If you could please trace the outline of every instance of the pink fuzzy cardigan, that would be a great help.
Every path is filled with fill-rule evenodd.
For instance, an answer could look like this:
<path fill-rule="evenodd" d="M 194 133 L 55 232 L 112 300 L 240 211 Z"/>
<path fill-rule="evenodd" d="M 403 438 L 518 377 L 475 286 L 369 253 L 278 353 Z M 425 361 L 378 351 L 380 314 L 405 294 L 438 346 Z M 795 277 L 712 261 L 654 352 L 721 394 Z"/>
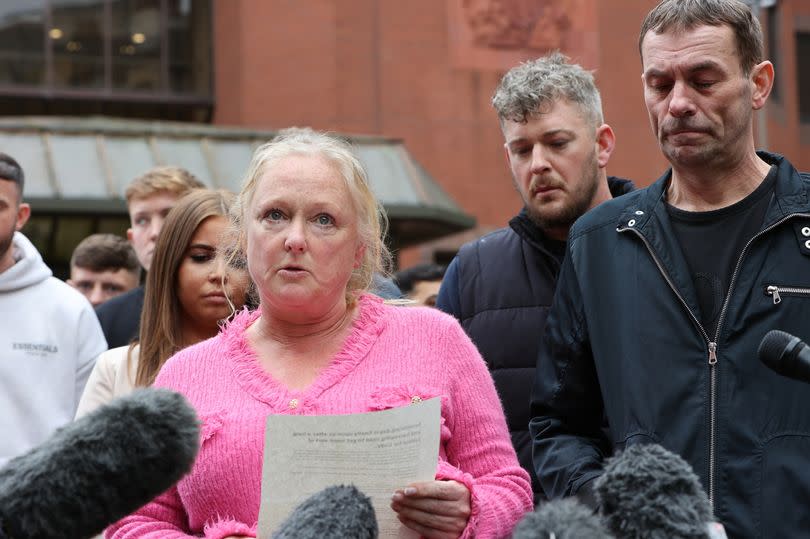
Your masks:
<path fill-rule="evenodd" d="M 269 414 L 349 414 L 409 405 L 413 398 L 442 397 L 441 446 L 436 478 L 463 482 L 471 491 L 472 515 L 462 537 L 495 538 L 508 536 L 521 517 L 533 507 L 528 474 L 520 468 L 511 444 L 502 408 L 486 365 L 455 319 L 432 308 L 385 306 L 377 296 L 364 295 L 359 298 L 360 310 L 348 339 L 327 368 L 305 390 L 290 391 L 263 370 L 245 337 L 245 329 L 258 318 L 259 312 L 241 312 L 218 336 L 178 352 L 162 369 L 154 385 L 173 389 L 186 395 L 202 419 L 201 450 L 192 471 L 173 488 L 106 530 L 106 538 L 143 538 L 166 539 L 197 537 L 220 539 L 234 534 L 255 537 L 259 508 L 265 417 Z"/>

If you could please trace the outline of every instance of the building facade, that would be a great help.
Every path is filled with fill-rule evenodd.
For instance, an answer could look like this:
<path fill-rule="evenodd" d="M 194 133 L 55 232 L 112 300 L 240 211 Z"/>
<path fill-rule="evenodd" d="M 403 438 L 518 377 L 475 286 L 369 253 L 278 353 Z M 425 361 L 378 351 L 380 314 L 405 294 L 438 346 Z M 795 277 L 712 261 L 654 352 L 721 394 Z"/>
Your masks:
<path fill-rule="evenodd" d="M 502 137 L 489 100 L 501 75 L 515 64 L 558 48 L 595 74 L 602 93 L 606 120 L 615 130 L 618 144 L 609 166 L 609 173 L 634 179 L 642 187 L 654 181 L 666 167 L 651 131 L 643 101 L 638 34 L 643 17 L 656 2 L 652 0 L 416 0 L 407 1 L 355 0 L 292 2 L 288 0 L 218 0 L 215 5 L 215 96 L 214 123 L 262 126 L 305 125 L 350 132 L 382 134 L 403 139 L 414 155 L 466 211 L 478 219 L 478 233 L 504 225 L 521 205 L 506 168 Z M 761 1 L 756 5 L 777 72 L 776 90 L 765 111 L 756 117 L 757 146 L 785 154 L 803 170 L 810 170 L 810 2 L 800 0 Z M 404 255 L 404 263 L 437 257 L 436 245 Z M 468 233 L 440 245 L 449 251 L 472 235 Z"/>
<path fill-rule="evenodd" d="M 641 70 L 637 40 L 641 21 L 655 0 L 271 0 L 5 0 L 0 7 L 0 112 L 0 114 L 93 114 L 199 122 L 256 129 L 276 129 L 292 125 L 401 139 L 411 154 L 478 225 L 475 232 L 453 238 L 441 244 L 406 249 L 401 260 L 403 265 L 449 253 L 471 235 L 502 226 L 521 206 L 506 168 L 502 137 L 489 98 L 503 73 L 517 63 L 558 48 L 595 74 L 603 96 L 606 119 L 617 134 L 617 147 L 609 166 L 609 173 L 634 179 L 638 185 L 648 185 L 666 168 L 650 129 L 642 97 Z M 810 169 L 810 3 L 805 0 L 753 0 L 766 32 L 768 55 L 776 65 L 777 83 L 769 105 L 756 116 L 757 145 L 787 155 L 799 168 Z"/>

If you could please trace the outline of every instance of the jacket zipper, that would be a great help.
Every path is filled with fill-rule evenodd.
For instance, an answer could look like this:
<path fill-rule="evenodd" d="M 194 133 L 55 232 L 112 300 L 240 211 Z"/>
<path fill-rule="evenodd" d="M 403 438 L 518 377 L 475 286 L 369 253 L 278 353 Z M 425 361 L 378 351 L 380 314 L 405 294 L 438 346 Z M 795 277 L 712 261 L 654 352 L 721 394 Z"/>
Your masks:
<path fill-rule="evenodd" d="M 634 228 L 628 228 L 620 229 L 619 232 L 632 231 L 641 239 L 665 279 L 699 329 L 707 343 L 708 351 L 708 361 L 710 372 L 710 419 L 709 462 L 709 475 L 708 496 L 711 508 L 714 509 L 714 481 L 716 453 L 716 384 L 717 342 L 743 259 L 754 240 L 790 219 L 797 217 L 810 217 L 810 214 L 794 213 L 788 215 L 751 237 L 742 249 L 730 281 L 729 288 L 719 316 L 714 341 L 709 338 L 708 334 L 674 285 L 669 276 L 644 235 Z"/>
<path fill-rule="evenodd" d="M 713 511 L 714 503 L 714 487 L 715 433 L 715 420 L 716 416 L 715 401 L 717 350 L 717 343 L 712 341 L 700 321 L 694 314 L 676 287 L 644 235 L 634 228 L 619 229 L 619 232 L 630 231 L 634 232 L 643 242 L 660 272 L 698 328 L 707 344 L 708 350 L 708 363 L 710 370 L 710 438 L 709 446 L 708 495 L 710 504 Z"/>
<path fill-rule="evenodd" d="M 774 285 L 770 285 L 766 287 L 766 294 L 773 296 L 773 304 L 775 305 L 782 302 L 781 295 L 796 296 L 805 296 L 810 297 L 810 288 L 785 287 Z"/>

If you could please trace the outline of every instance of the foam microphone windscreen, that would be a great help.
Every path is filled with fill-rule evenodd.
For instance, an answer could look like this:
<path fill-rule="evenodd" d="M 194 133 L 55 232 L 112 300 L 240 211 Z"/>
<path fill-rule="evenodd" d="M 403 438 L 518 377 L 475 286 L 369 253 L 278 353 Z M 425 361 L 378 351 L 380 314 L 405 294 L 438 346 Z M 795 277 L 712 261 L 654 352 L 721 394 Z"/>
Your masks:
<path fill-rule="evenodd" d="M 633 445 L 605 462 L 604 474 L 596 480 L 595 491 L 603 517 L 610 531 L 617 537 L 624 539 L 699 539 L 708 538 L 708 526 L 712 519 L 712 510 L 706 494 L 698 478 L 688 463 L 679 456 L 656 444 Z"/>
<path fill-rule="evenodd" d="M 548 539 L 552 537 L 556 539 L 612 539 L 612 535 L 608 531 L 601 518 L 590 509 L 573 498 L 567 498 L 547 502 L 537 507 L 534 512 L 527 514 L 516 527 L 511 539 Z"/>
<path fill-rule="evenodd" d="M 180 394 L 163 389 L 140 389 L 125 397 L 115 400 L 59 430 L 41 445 L 9 462 L 0 471 L 0 520 L 6 534 L 13 539 L 85 539 L 101 532 L 105 527 L 141 507 L 169 488 L 191 468 L 199 447 L 199 427 L 196 414 Z"/>
<path fill-rule="evenodd" d="M 298 505 L 273 534 L 273 539 L 341 539 L 345 538 L 362 539 L 375 539 L 378 535 L 378 530 L 375 512 L 370 499 L 355 487 L 342 485 L 328 487 L 314 494 Z"/>
<path fill-rule="evenodd" d="M 758 356 L 763 363 L 779 374 L 795 380 L 810 383 L 810 347 L 799 338 L 786 332 L 778 330 L 771 330 L 763 338 L 758 349 Z"/>

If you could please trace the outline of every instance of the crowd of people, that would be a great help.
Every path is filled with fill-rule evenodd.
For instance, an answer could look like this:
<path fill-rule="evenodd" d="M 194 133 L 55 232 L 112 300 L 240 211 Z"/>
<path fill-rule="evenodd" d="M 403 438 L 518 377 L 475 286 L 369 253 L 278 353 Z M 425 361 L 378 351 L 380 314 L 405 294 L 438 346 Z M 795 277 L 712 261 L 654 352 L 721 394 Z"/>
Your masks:
<path fill-rule="evenodd" d="M 56 279 L 21 231 L 33 210 L 24 200 L 24 171 L 13 157 L 0 153 L 0 309 L 6 315 L 0 341 L 6 352 L 0 360 L 0 465 L 42 442 L 59 427 L 139 387 L 165 387 L 185 395 L 201 419 L 200 451 L 192 470 L 168 491 L 106 529 L 106 538 L 257 537 L 266 416 L 352 414 L 395 408 L 440 396 L 441 436 L 435 480 L 402 485 L 391 494 L 390 507 L 405 527 L 425 538 L 507 537 L 531 508 L 555 498 L 575 497 L 598 512 L 594 488 L 607 458 L 635 444 L 657 443 L 683 457 L 695 470 L 728 537 L 803 537 L 810 533 L 810 519 L 802 504 L 810 494 L 804 458 L 810 446 L 810 418 L 801 411 L 810 387 L 770 372 L 755 356 L 761 338 L 774 327 L 808 341 L 810 329 L 810 175 L 798 172 L 784 156 L 755 148 L 753 115 L 767 103 L 775 68 L 764 56 L 762 29 L 748 5 L 740 0 L 663 0 L 647 14 L 638 37 L 644 98 L 654 136 L 670 167 L 646 189 L 606 172 L 618 139 L 605 119 L 594 75 L 558 52 L 515 66 L 503 76 L 492 97 L 510 173 L 524 206 L 505 227 L 464 245 L 449 265 L 425 264 L 394 273 L 385 240 L 387 219 L 350 144 L 335 136 L 304 128 L 287 128 L 253 153 L 238 194 L 208 189 L 188 171 L 177 167 L 158 167 L 133 180 L 125 193 L 131 225 L 126 239 L 108 234 L 91 235 L 75 248 L 67 282 Z"/>

